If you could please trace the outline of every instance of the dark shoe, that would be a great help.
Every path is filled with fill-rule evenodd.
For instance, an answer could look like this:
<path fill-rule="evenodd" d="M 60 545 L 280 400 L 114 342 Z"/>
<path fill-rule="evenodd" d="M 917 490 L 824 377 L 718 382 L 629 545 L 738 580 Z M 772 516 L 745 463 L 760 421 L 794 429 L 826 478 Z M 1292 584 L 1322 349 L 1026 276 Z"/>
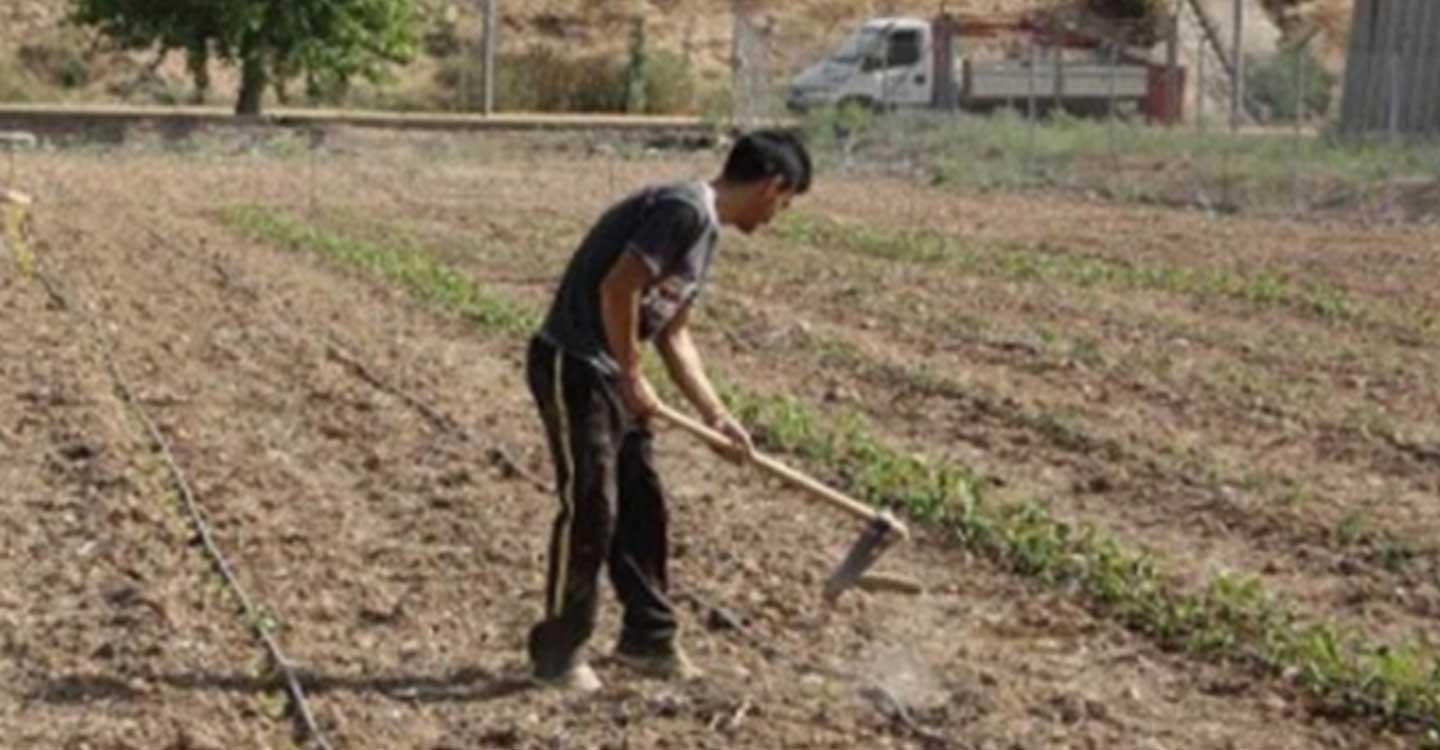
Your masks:
<path fill-rule="evenodd" d="M 703 677 L 703 672 L 691 662 L 682 650 L 674 646 L 644 651 L 632 649 L 617 648 L 613 655 L 616 661 L 645 675 L 665 680 L 690 681 Z"/>
<path fill-rule="evenodd" d="M 531 671 L 528 678 L 531 684 L 539 687 L 579 693 L 592 693 L 600 690 L 603 686 L 599 678 L 588 664 L 581 662 L 554 676 L 547 676 Z"/>

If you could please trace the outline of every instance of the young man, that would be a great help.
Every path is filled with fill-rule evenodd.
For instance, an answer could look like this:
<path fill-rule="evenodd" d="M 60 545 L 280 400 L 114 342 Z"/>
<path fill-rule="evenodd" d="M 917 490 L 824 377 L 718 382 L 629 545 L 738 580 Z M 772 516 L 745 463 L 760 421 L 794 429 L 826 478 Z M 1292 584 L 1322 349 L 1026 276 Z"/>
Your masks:
<path fill-rule="evenodd" d="M 688 679 L 699 675 L 676 644 L 676 615 L 667 594 L 667 539 L 664 491 L 654 466 L 648 421 L 658 407 L 657 397 L 641 371 L 641 342 L 653 340 L 670 376 L 706 422 L 732 440 L 725 457 L 742 462 L 752 454 L 751 438 L 715 394 L 687 328 L 693 304 L 705 282 L 722 224 L 749 233 L 764 225 L 810 187 L 811 160 L 801 141 L 786 131 L 759 131 L 744 136 L 734 145 L 718 179 L 650 186 L 613 205 L 594 225 L 570 261 L 543 326 L 529 345 L 527 376 L 548 436 L 561 499 L 549 549 L 544 618 L 530 632 L 531 678 L 538 684 L 587 691 L 599 689 L 600 681 L 579 653 L 596 625 L 599 568 L 606 566 L 624 609 L 623 626 L 615 653 L 617 660 L 653 676 Z"/>

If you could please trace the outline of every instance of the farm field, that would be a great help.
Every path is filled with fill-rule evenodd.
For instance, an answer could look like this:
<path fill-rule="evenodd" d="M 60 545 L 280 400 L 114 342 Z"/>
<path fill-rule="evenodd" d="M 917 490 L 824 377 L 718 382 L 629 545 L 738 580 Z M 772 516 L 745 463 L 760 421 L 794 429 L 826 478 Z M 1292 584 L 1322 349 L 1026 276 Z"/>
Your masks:
<path fill-rule="evenodd" d="M 855 494 L 911 513 L 918 539 L 888 553 L 880 568 L 922 580 L 923 597 L 855 593 L 832 611 L 820 609 L 818 586 L 858 531 L 849 520 L 717 458 L 677 430 L 659 439 L 673 503 L 674 580 L 689 648 L 709 679 L 679 686 L 641 679 L 604 660 L 618 618 L 609 601 L 592 651 L 607 689 L 589 699 L 534 692 L 521 684 L 523 634 L 539 611 L 546 534 L 555 506 L 543 440 L 520 369 L 526 334 L 580 234 L 608 203 L 647 181 L 709 175 L 719 156 L 581 136 L 402 136 L 336 130 L 311 143 L 280 132 L 16 154 L 13 184 L 36 197 L 27 244 L 0 257 L 0 577 L 0 733 L 21 747 L 279 748 L 309 743 L 250 628 L 267 627 L 295 664 L 318 722 L 335 748 L 476 748 L 485 747 L 1404 748 L 1435 738 L 1440 696 L 1430 644 L 1440 604 L 1440 231 L 1433 227 L 1232 217 L 1057 194 L 960 191 L 858 169 L 821 168 L 815 190 L 776 225 L 752 237 L 726 235 L 698 319 L 701 353 L 765 448 Z M 146 417 L 157 425 L 263 623 L 242 617 L 200 546 Z"/>

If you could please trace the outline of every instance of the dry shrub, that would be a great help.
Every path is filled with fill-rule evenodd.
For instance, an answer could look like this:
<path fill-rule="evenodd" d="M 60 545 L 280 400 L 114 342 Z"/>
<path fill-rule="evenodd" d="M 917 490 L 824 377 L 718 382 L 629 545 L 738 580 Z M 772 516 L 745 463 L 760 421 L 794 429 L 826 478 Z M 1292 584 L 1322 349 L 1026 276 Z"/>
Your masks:
<path fill-rule="evenodd" d="M 24 67 L 42 79 L 54 85 L 69 89 L 81 88 L 91 81 L 90 64 L 74 39 L 62 38 L 29 42 L 20 46 L 16 57 Z"/>
<path fill-rule="evenodd" d="M 0 58 L 0 102 L 29 102 L 46 98 L 43 94 L 44 86 L 32 78 L 24 69 Z"/>
<path fill-rule="evenodd" d="M 536 45 L 522 52 L 503 54 L 497 58 L 495 102 L 497 110 L 543 112 L 617 112 L 626 110 L 626 88 L 627 64 L 624 55 L 589 54 L 578 56 L 568 56 L 550 46 Z M 644 69 L 644 112 L 651 114 L 672 114 L 692 111 L 697 86 L 694 73 L 680 56 L 664 51 L 653 51 Z M 483 63 L 477 59 L 457 56 L 446 61 L 437 76 L 437 82 L 472 109 L 478 109 L 483 91 Z"/>

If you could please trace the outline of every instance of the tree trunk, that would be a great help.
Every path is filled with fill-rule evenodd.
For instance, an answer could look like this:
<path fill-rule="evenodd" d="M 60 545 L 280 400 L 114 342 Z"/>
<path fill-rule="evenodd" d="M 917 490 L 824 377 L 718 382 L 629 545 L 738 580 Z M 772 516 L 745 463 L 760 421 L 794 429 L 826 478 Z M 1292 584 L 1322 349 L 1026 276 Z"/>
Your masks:
<path fill-rule="evenodd" d="M 268 81 L 263 51 L 257 34 L 248 34 L 242 45 L 241 53 L 242 61 L 242 79 L 236 109 L 236 116 L 257 116 L 261 114 L 262 100 Z"/>
<path fill-rule="evenodd" d="M 192 99 L 192 103 L 199 105 L 204 103 L 209 92 L 211 82 L 208 70 L 208 48 L 202 43 L 190 47 L 187 51 L 187 67 L 191 74 L 195 89 Z"/>

